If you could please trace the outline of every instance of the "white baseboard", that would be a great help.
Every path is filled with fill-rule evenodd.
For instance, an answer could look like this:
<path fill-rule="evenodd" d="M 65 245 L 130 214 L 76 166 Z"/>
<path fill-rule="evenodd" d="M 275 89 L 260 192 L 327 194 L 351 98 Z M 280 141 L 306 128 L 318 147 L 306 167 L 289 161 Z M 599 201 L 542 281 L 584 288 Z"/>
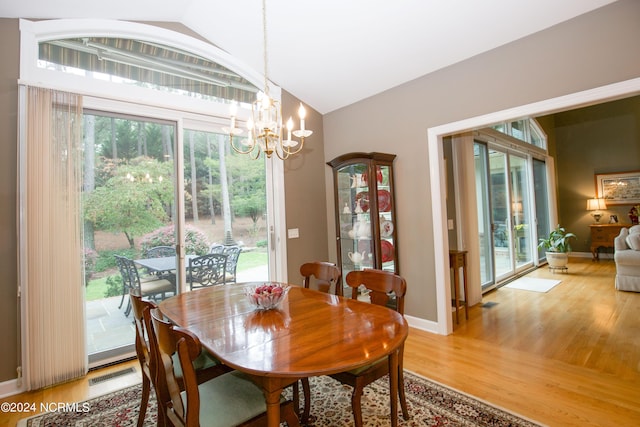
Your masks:
<path fill-rule="evenodd" d="M 407 315 L 404 316 L 408 323 L 410 327 L 411 327 L 432 333 L 439 334 L 438 330 L 438 326 L 437 322 L 427 320 Z"/>
<path fill-rule="evenodd" d="M 591 258 L 594 256 L 589 252 L 571 252 L 570 257 L 583 258 Z M 600 252 L 599 254 L 599 258 L 602 259 L 613 259 L 613 253 L 609 252 L 609 253 Z"/>
<path fill-rule="evenodd" d="M 0 398 L 4 398 L 13 395 L 21 393 L 25 391 L 21 383 L 23 382 L 18 379 L 14 379 L 0 383 Z"/>

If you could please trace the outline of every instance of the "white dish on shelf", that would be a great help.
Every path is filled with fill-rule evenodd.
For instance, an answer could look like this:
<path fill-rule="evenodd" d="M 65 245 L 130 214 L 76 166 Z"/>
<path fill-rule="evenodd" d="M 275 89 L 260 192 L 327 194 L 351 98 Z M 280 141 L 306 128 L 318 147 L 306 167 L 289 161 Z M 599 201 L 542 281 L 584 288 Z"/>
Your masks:
<path fill-rule="evenodd" d="M 381 237 L 385 238 L 389 238 L 393 235 L 394 227 L 393 222 L 388 220 L 385 220 L 380 222 L 380 229 Z"/>

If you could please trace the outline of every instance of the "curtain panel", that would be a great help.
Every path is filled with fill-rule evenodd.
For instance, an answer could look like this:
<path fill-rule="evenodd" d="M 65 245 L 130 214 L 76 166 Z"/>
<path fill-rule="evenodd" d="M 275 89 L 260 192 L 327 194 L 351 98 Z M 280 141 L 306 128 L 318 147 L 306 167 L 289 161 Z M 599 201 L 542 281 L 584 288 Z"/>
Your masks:
<path fill-rule="evenodd" d="M 22 318 L 23 356 L 23 373 L 27 389 L 38 389 L 86 374 L 87 365 L 84 306 L 81 197 L 82 189 L 82 98 L 78 95 L 41 88 L 21 87 L 20 157 L 19 161 L 20 233 L 20 280 L 24 314 Z"/>

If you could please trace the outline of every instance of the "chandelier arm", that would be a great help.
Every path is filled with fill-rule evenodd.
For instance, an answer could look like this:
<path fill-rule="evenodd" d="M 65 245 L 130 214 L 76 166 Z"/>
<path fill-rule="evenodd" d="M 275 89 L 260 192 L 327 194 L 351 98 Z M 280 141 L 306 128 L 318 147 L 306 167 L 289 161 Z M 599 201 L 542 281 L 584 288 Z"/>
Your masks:
<path fill-rule="evenodd" d="M 235 143 L 233 141 L 233 135 L 230 135 L 230 144 L 231 146 L 234 150 L 235 151 L 240 154 L 248 154 L 252 152 L 255 148 L 256 144 L 252 142 L 247 150 L 243 150 L 237 147 Z"/>
<path fill-rule="evenodd" d="M 251 152 L 249 153 L 248 153 L 251 160 L 257 160 L 260 156 L 262 150 L 261 149 L 259 145 L 256 147 L 258 147 L 256 151 L 255 149 L 255 157 Z"/>
<path fill-rule="evenodd" d="M 301 138 L 299 145 L 299 147 L 293 151 L 288 148 L 284 148 L 283 146 L 283 152 L 286 151 L 287 155 L 287 156 L 292 155 L 294 155 L 298 153 L 303 149 L 304 143 L 304 138 Z"/>
<path fill-rule="evenodd" d="M 287 160 L 290 155 L 290 154 L 287 153 L 283 151 L 284 155 L 282 155 L 280 154 L 280 150 L 276 149 L 274 151 L 279 159 L 283 160 Z"/>

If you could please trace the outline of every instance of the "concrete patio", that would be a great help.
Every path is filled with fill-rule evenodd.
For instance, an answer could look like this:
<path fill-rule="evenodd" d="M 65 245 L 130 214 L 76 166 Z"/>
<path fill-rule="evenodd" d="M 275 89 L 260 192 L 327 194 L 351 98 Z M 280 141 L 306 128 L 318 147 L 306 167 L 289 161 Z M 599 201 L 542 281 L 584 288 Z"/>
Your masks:
<path fill-rule="evenodd" d="M 125 316 L 125 311 L 127 304 L 127 298 L 125 298 L 121 308 L 118 308 L 122 296 L 116 296 L 86 302 L 87 349 L 88 355 L 132 344 L 135 337 L 135 328 L 132 315 Z M 266 280 L 268 276 L 268 266 L 259 267 L 237 272 L 237 283 Z"/>

